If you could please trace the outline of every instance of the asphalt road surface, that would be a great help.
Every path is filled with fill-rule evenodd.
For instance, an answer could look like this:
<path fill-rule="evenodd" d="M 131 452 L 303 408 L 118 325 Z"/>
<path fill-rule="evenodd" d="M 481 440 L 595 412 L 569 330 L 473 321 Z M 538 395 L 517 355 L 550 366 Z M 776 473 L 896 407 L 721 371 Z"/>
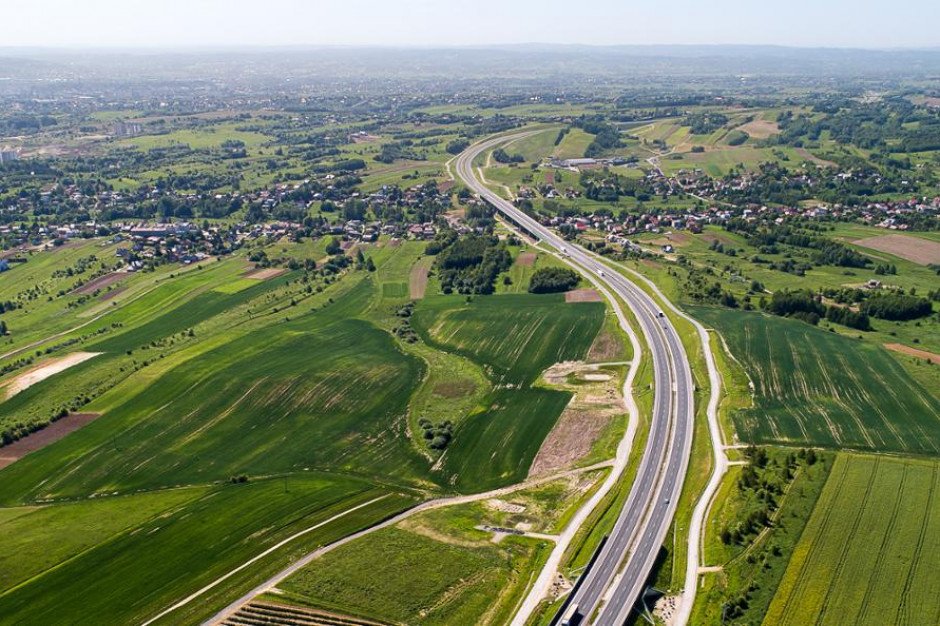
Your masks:
<path fill-rule="evenodd" d="M 457 157 L 455 163 L 457 175 L 479 197 L 484 198 L 513 222 L 565 256 L 575 265 L 604 283 L 630 306 L 639 322 L 652 356 L 655 392 L 650 432 L 636 478 L 620 515 L 600 555 L 573 599 L 582 623 L 622 625 L 641 592 L 674 516 L 690 456 L 693 418 L 693 385 L 690 367 L 684 347 L 668 316 L 664 316 L 655 300 L 631 281 L 579 246 L 565 240 L 521 211 L 481 183 L 473 168 L 474 158 L 498 146 L 534 133 L 529 131 L 493 138 L 473 145 Z"/>

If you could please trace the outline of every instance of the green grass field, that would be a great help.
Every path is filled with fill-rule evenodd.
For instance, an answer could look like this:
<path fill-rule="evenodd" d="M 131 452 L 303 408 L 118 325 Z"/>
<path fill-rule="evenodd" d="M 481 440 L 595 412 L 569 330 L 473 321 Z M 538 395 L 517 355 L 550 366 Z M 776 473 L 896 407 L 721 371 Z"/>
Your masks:
<path fill-rule="evenodd" d="M 507 537 L 497 544 L 491 542 L 492 534 L 473 528 L 487 519 L 479 504 L 466 504 L 423 513 L 326 554 L 278 586 L 284 592 L 270 598 L 395 623 L 412 623 L 450 625 L 506 624 L 530 579 L 530 575 L 548 554 L 550 544 L 540 539 Z"/>
<path fill-rule="evenodd" d="M 539 133 L 523 139 L 511 142 L 504 147 L 509 153 L 522 155 L 527 163 L 537 163 L 546 157 L 551 156 L 554 149 L 554 141 L 558 132 L 550 130 L 545 132 Z"/>
<path fill-rule="evenodd" d="M 54 346 L 66 341 L 79 341 L 81 349 L 105 353 L 97 358 L 78 365 L 29 388 L 0 405 L 0 427 L 21 423 L 34 423 L 48 418 L 60 406 L 78 407 L 129 376 L 137 363 L 162 358 L 156 349 L 167 350 L 181 342 L 180 334 L 197 327 L 213 324 L 214 320 L 257 301 L 270 301 L 271 292 L 283 287 L 287 280 L 286 276 L 267 281 L 258 281 L 233 295 L 211 291 L 213 285 L 226 281 L 244 269 L 241 260 L 234 259 L 227 262 L 211 264 L 206 269 L 189 271 L 170 279 L 165 272 L 158 278 L 141 277 L 145 282 L 136 283 L 137 294 L 123 302 L 107 301 L 102 310 L 106 315 L 98 319 L 71 312 L 59 316 L 58 325 L 68 328 L 85 325 L 59 339 L 50 339 L 46 344 Z M 36 364 L 43 363 L 37 356 Z"/>
<path fill-rule="evenodd" d="M 133 146 L 141 150 L 145 150 L 182 144 L 194 149 L 219 148 L 224 141 L 243 141 L 248 148 L 258 148 L 271 139 L 267 136 L 259 133 L 237 130 L 237 124 L 231 123 L 225 123 L 204 129 L 188 130 L 178 130 L 162 135 L 149 135 L 117 140 L 114 144 L 122 146 Z"/>
<path fill-rule="evenodd" d="M 940 557 L 940 505 L 936 495 L 940 478 L 940 465 L 930 461 L 840 454 L 765 618 L 765 624 L 936 624 L 940 618 L 940 595 L 936 594 L 938 570 L 935 565 Z"/>
<path fill-rule="evenodd" d="M 582 358 L 598 331 L 603 317 L 604 305 L 600 303 L 565 304 L 563 295 L 507 295 L 490 298 L 476 298 L 468 305 L 462 296 L 444 296 L 425 300 L 416 310 L 415 323 L 424 329 L 433 343 L 489 364 L 500 382 L 530 385 L 549 366 L 560 361 Z"/>
<path fill-rule="evenodd" d="M 554 147 L 553 156 L 560 159 L 579 158 L 583 157 L 587 148 L 594 139 L 594 136 L 578 128 L 573 128 L 565 136 L 560 144 Z"/>
<path fill-rule="evenodd" d="M 732 418 L 741 441 L 761 443 L 809 444 L 865 450 L 937 454 L 940 450 L 940 402 L 911 377 L 885 350 L 858 340 L 823 331 L 802 322 L 718 308 L 696 307 L 691 312 L 724 335 L 731 351 L 742 363 L 754 384 L 755 408 L 736 412 Z"/>
<path fill-rule="evenodd" d="M 113 497 L 54 505 L 7 508 L 0 508 L 0 559 L 6 564 L 0 572 L 0 594 L 126 530 L 131 529 L 160 514 L 204 495 L 209 490 L 203 487 L 166 490 L 120 497 Z M 78 527 L 82 532 L 73 532 Z"/>
<path fill-rule="evenodd" d="M 488 542 L 488 536 L 473 547 L 439 541 L 414 532 L 393 528 L 366 537 L 353 546 L 328 554 L 314 567 L 302 571 L 282 585 L 286 593 L 278 598 L 375 619 L 393 620 L 400 623 L 445 624 L 462 624 L 505 623 L 488 617 L 498 610 L 506 618 L 512 608 L 502 597 L 509 582 L 518 588 L 520 571 L 534 558 L 537 547 L 530 541 L 508 540 L 498 547 Z M 377 560 L 379 553 L 386 557 Z"/>
<path fill-rule="evenodd" d="M 101 515 L 120 516 L 122 521 L 96 521 L 98 516 L 84 515 L 97 526 L 112 525 L 94 546 L 78 552 L 80 538 L 67 536 L 62 539 L 74 555 L 59 547 L 53 555 L 43 555 L 47 569 L 24 585 L 0 592 L 0 624 L 38 624 L 61 623 L 89 624 L 112 623 L 139 623 L 249 559 L 253 555 L 295 533 L 388 493 L 349 478 L 311 475 L 292 476 L 288 481 L 274 480 L 217 488 L 202 496 L 200 490 L 187 490 L 188 500 L 168 492 L 156 495 L 134 496 L 98 503 Z M 166 623 L 196 621 L 224 601 L 230 601 L 247 588 L 286 565 L 290 558 L 354 531 L 409 505 L 413 501 L 395 494 L 327 524 L 262 561 L 252 569 L 170 619 Z M 66 508 L 86 505 L 62 504 L 19 518 L 21 529 L 32 515 L 40 515 L 36 523 L 55 516 L 70 518 L 58 530 L 74 534 L 83 517 Z M 57 527 L 43 529 L 30 525 L 22 530 L 37 540 Z M 5 552 L 11 542 L 23 544 L 22 538 L 4 532 L 0 544 Z M 157 497 L 166 510 L 148 510 L 148 502 Z M 22 583 L 30 573 L 21 568 L 16 574 Z M 44 544 L 25 543 L 31 551 Z"/>
<path fill-rule="evenodd" d="M 541 444 L 570 398 L 570 393 L 532 387 L 543 371 L 556 362 L 584 358 L 602 324 L 604 313 L 603 303 L 565 304 L 562 296 L 535 296 L 527 294 L 475 298 L 469 305 L 463 297 L 441 296 L 422 300 L 413 317 L 416 328 L 427 343 L 441 350 L 452 351 L 481 365 L 497 388 L 489 396 L 483 409 L 471 415 L 455 433 L 454 442 L 443 458 L 442 467 L 459 490 L 480 490 L 522 480 Z M 479 463 L 480 458 L 488 459 L 488 463 Z"/>
<path fill-rule="evenodd" d="M 406 482 L 421 471 L 397 424 L 421 371 L 420 362 L 397 351 L 388 335 L 363 321 L 345 320 L 322 327 L 310 316 L 282 326 L 254 333 L 182 364 L 71 437 L 31 455 L 7 469 L 0 493 L 2 500 L 44 498 L 211 482 L 242 473 L 259 474 L 316 468 L 341 469 L 391 476 Z"/>

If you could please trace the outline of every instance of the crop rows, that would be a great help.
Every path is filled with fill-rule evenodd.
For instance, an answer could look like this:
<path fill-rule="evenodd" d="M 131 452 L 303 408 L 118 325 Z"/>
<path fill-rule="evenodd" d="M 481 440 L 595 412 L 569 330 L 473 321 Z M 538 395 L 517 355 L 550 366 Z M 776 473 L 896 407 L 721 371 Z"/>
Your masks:
<path fill-rule="evenodd" d="M 935 623 L 940 614 L 940 598 L 936 594 L 938 572 L 932 565 L 940 556 L 940 546 L 935 539 L 940 531 L 940 508 L 934 496 L 940 474 L 938 462 L 898 458 L 840 455 L 786 571 L 766 616 L 765 624 L 836 624 Z"/>
<path fill-rule="evenodd" d="M 755 409 L 737 412 L 733 418 L 741 440 L 766 443 L 811 444 L 863 450 L 940 454 L 940 401 L 909 376 L 885 350 L 853 339 L 822 331 L 804 323 L 757 314 L 701 308 L 696 312 L 719 330 L 727 341 L 731 352 L 739 358 L 754 384 Z"/>

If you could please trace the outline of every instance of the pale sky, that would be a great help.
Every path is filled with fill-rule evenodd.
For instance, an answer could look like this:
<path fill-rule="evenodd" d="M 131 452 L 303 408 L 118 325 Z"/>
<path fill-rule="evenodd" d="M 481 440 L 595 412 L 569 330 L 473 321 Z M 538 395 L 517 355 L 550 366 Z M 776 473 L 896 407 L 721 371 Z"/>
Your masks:
<path fill-rule="evenodd" d="M 773 3 L 762 0 L 228 0 L 0 0 L 0 46 L 167 47 L 364 45 L 421 46 L 527 43 L 634 44 L 767 44 L 833 47 L 940 47 L 940 0 L 789 0 Z"/>

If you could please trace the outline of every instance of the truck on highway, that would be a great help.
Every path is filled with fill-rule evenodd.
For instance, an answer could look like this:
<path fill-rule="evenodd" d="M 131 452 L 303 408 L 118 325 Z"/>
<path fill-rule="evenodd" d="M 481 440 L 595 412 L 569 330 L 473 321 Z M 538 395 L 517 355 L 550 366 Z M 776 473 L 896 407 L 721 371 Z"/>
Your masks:
<path fill-rule="evenodd" d="M 576 626 L 581 623 L 582 617 L 578 609 L 578 603 L 574 603 L 568 607 L 560 622 L 560 626 Z"/>

